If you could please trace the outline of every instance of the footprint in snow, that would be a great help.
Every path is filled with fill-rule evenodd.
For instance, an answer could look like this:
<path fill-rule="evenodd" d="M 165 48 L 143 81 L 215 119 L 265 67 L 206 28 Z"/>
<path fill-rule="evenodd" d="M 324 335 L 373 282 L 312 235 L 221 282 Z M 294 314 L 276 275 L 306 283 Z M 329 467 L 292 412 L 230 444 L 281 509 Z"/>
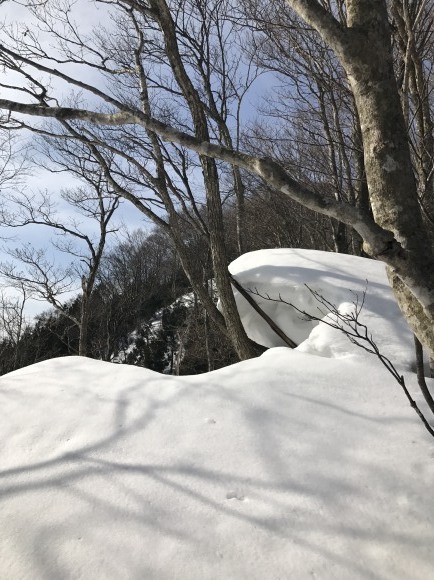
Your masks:
<path fill-rule="evenodd" d="M 245 496 L 242 491 L 238 490 L 232 490 L 226 493 L 226 499 L 230 500 L 235 499 L 239 501 L 245 501 Z"/>

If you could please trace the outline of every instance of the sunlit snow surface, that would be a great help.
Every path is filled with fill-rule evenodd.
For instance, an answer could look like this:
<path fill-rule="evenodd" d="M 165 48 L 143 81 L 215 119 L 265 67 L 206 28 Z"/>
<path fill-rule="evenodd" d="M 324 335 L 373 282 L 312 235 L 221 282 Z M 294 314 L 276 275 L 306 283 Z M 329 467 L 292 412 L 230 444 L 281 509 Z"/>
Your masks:
<path fill-rule="evenodd" d="M 426 579 L 434 577 L 434 501 L 432 491 L 434 476 L 434 440 L 428 437 L 397 385 L 374 360 L 342 352 L 332 357 L 275 347 L 259 358 L 196 377 L 167 377 L 148 370 L 73 357 L 43 362 L 0 378 L 1 421 L 0 486 L 0 579 L 295 579 Z M 321 253 L 306 252 L 305 265 L 313 270 L 308 284 L 315 282 L 314 269 L 320 269 L 322 282 L 339 278 L 352 285 L 363 269 L 378 282 L 378 263 L 355 260 L 353 278 L 339 256 L 322 255 L 327 268 L 321 267 Z M 378 331 L 384 335 L 399 322 L 377 319 Z M 393 312 L 390 295 L 385 291 L 381 314 Z M 297 250 L 295 267 L 302 269 L 303 251 Z M 278 267 L 278 254 L 270 252 L 270 267 Z M 408 374 L 408 381 L 419 402 L 414 376 Z M 405 341 L 395 351 L 405 353 Z M 287 254 L 281 272 L 289 267 Z"/>
<path fill-rule="evenodd" d="M 414 358 L 412 336 L 400 312 L 388 283 L 384 263 L 352 256 L 311 250 L 291 249 L 259 250 L 243 255 L 231 264 L 230 271 L 261 307 L 282 329 L 295 342 L 300 345 L 299 350 L 327 357 L 365 356 L 359 348 L 351 345 L 346 337 L 338 331 L 316 322 L 308 322 L 302 314 L 284 303 L 271 301 L 265 298 L 279 299 L 279 296 L 299 309 L 320 318 L 327 313 L 327 308 L 312 295 L 313 290 L 337 307 L 347 312 L 357 301 L 361 302 L 365 293 L 364 305 L 361 311 L 360 321 L 365 324 L 383 352 L 399 366 L 410 366 Z M 235 292 L 239 309 L 246 328 L 252 339 L 268 347 L 283 346 L 284 342 L 266 324 L 239 293 Z"/>

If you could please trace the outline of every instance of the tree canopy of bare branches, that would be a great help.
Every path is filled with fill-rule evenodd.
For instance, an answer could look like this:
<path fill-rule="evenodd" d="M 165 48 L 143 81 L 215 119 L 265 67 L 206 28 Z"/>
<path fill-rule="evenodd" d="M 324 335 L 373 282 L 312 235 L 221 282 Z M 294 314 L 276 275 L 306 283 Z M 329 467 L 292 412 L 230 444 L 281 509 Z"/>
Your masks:
<path fill-rule="evenodd" d="M 3 28 L 0 50 L 1 65 L 13 74 L 13 80 L 2 83 L 11 96 L 0 100 L 0 106 L 7 114 L 10 127 L 42 131 L 40 123 L 26 120 L 35 118 L 56 119 L 60 130 L 56 137 L 83 142 L 103 169 L 104 177 L 113 189 L 155 220 L 160 219 L 143 196 L 143 182 L 154 191 L 153 201 L 166 209 L 168 226 L 188 276 L 192 266 L 176 226 L 179 220 L 175 204 L 185 202 L 186 183 L 181 196 L 172 179 L 175 163 L 167 170 L 167 152 L 175 156 L 181 153 L 202 172 L 202 185 L 207 214 L 202 223 L 197 212 L 194 221 L 209 245 L 226 326 L 241 359 L 255 354 L 241 326 L 226 271 L 227 255 L 223 236 L 224 224 L 221 203 L 220 162 L 230 165 L 242 213 L 243 170 L 263 180 L 269 187 L 357 232 L 368 254 L 388 264 L 390 278 L 404 314 L 424 346 L 434 355 L 434 255 L 431 243 L 431 225 L 426 219 L 427 208 L 421 202 L 431 184 L 430 120 L 416 103 L 426 103 L 419 75 L 421 63 L 413 48 L 422 30 L 428 47 L 429 17 L 422 0 L 416 13 L 408 14 L 410 3 L 397 2 L 401 11 L 393 16 L 400 32 L 398 49 L 405 52 L 406 63 L 402 83 L 411 89 L 411 102 L 401 98 L 397 83 L 390 22 L 392 17 L 386 0 L 289 0 L 284 4 L 299 29 L 304 27 L 324 53 L 323 64 L 330 61 L 341 76 L 341 82 L 353 101 L 353 122 L 358 133 L 357 144 L 363 154 L 363 173 L 370 204 L 352 204 L 349 178 L 343 195 L 339 188 L 330 195 L 293 173 L 278 159 L 240 150 L 236 132 L 230 131 L 227 102 L 238 102 L 242 92 L 234 80 L 240 70 L 223 58 L 229 22 L 227 4 L 223 1 L 185 0 L 181 3 L 164 0 L 108 0 L 91 3 L 110 11 L 115 34 L 81 34 L 72 17 L 72 8 L 68 3 L 51 0 L 30 7 L 36 26 Z M 419 170 L 415 172 L 414 154 L 410 148 L 408 128 L 410 111 L 414 111 L 419 149 Z M 338 188 L 339 172 L 347 169 L 343 144 L 328 153 L 328 164 L 338 163 L 334 188 Z M 76 92 L 69 100 L 51 88 L 56 82 Z M 332 110 L 331 91 L 319 103 Z M 207 297 L 193 276 L 189 276 L 206 303 Z M 328 144 L 334 141 L 335 128 L 329 127 Z M 208 303 L 211 314 L 218 323 L 219 316 Z M 187 204 L 190 213 L 195 211 L 192 198 Z M 128 136 L 119 148 L 119 135 Z M 288 60 L 300 58 L 289 51 Z M 233 28 L 234 39 L 243 34 Z M 133 169 L 125 174 L 125 162 Z M 52 40 L 48 51 L 45 36 Z"/>

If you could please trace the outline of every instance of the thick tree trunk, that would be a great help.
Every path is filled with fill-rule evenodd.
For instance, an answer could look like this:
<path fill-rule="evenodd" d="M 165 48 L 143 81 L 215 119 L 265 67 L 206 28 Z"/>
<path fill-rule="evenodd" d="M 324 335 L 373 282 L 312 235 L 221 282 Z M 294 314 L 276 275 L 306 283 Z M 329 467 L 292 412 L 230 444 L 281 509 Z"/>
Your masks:
<path fill-rule="evenodd" d="M 430 355 L 434 354 L 434 309 L 432 291 L 434 287 L 434 254 L 427 242 L 427 236 L 418 201 L 416 183 L 412 167 L 406 127 L 394 74 L 388 18 L 385 2 L 377 0 L 347 0 L 348 27 L 351 33 L 341 55 L 353 92 L 359 116 L 363 143 L 366 174 L 371 206 L 375 221 L 383 228 L 391 231 L 402 246 L 405 260 L 412 272 L 410 285 L 406 279 L 405 265 L 400 272 L 390 271 L 390 280 L 401 308 L 417 337 L 430 351 Z M 427 288 L 429 292 L 420 292 L 420 288 Z"/>
<path fill-rule="evenodd" d="M 215 278 L 223 313 L 225 319 L 228 335 L 238 355 L 241 360 L 255 357 L 257 353 L 246 334 L 239 315 L 228 273 L 228 262 L 225 243 L 223 218 L 216 165 L 213 159 L 202 157 L 201 161 L 204 172 L 207 195 L 207 205 L 210 236 L 211 254 Z"/>
<path fill-rule="evenodd" d="M 394 233 L 405 249 L 411 252 L 419 252 L 425 238 L 422 231 L 422 221 L 416 193 L 416 184 L 412 168 L 407 133 L 394 74 L 388 20 L 385 3 L 377 0 L 348 0 L 348 26 L 356 32 L 356 42 L 351 38 L 351 44 L 344 59 L 344 63 L 353 92 L 359 116 L 364 149 L 365 167 L 372 210 L 377 223 Z"/>

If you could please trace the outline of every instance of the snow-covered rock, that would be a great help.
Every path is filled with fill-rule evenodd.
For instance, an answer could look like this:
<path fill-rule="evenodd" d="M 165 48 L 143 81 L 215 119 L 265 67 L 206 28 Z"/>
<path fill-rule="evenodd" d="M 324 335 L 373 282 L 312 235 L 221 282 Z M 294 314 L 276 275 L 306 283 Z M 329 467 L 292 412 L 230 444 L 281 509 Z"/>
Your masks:
<path fill-rule="evenodd" d="M 361 300 L 366 289 L 365 301 L 359 320 L 365 324 L 382 351 L 399 367 L 410 368 L 414 359 L 412 334 L 400 312 L 387 279 L 384 263 L 354 256 L 310 250 L 294 249 L 275 249 L 249 252 L 230 264 L 230 271 L 245 289 L 253 292 L 252 296 L 259 305 L 282 329 L 293 341 L 300 345 L 298 350 L 327 357 L 371 357 L 359 348 L 350 344 L 347 338 L 340 332 L 317 322 L 308 321 L 295 309 L 285 303 L 267 300 L 264 296 L 276 299 L 280 297 L 300 310 L 321 318 L 327 313 L 327 308 L 317 301 L 310 290 L 317 292 L 339 309 L 348 310 L 348 305 Z M 234 290 L 239 310 L 248 335 L 255 341 L 268 347 L 283 346 L 283 342 L 238 292 Z"/>

